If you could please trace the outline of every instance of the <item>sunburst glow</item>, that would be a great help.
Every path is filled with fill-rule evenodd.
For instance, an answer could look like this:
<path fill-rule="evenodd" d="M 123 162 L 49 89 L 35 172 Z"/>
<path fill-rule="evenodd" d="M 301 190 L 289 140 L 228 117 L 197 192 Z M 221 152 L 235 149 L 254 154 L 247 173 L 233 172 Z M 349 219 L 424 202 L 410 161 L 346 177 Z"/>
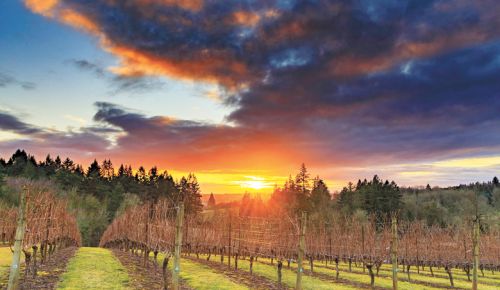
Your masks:
<path fill-rule="evenodd" d="M 255 176 L 245 176 L 246 180 L 235 181 L 235 183 L 239 184 L 242 188 L 246 189 L 257 190 L 272 188 L 272 183 L 264 178 L 265 177 Z"/>

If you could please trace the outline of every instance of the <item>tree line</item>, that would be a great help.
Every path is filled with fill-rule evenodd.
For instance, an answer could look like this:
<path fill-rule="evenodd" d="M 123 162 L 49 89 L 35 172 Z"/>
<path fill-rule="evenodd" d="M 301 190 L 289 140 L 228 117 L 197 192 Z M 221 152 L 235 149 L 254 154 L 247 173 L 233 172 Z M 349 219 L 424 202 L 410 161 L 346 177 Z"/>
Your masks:
<path fill-rule="evenodd" d="M 7 160 L 0 158 L 0 207 L 6 207 L 17 205 L 18 199 L 16 192 L 7 186 L 5 179 L 9 177 L 22 177 L 36 180 L 42 179 L 51 181 L 59 196 L 67 198 L 71 209 L 76 214 L 78 224 L 82 233 L 83 245 L 97 245 L 102 233 L 110 222 L 127 208 L 131 206 L 150 201 L 156 201 L 161 197 L 165 197 L 175 203 L 181 200 L 185 202 L 186 214 L 199 214 L 203 209 L 200 187 L 195 175 L 191 174 L 176 181 L 167 171 L 160 172 L 155 165 L 147 171 L 142 165 L 135 172 L 130 165 L 120 165 L 117 170 L 110 159 L 104 160 L 100 163 L 95 159 L 86 170 L 69 158 L 63 160 L 58 156 L 53 158 L 49 155 L 42 161 L 37 161 L 34 156 L 28 154 L 23 150 L 18 150 Z"/>
<path fill-rule="evenodd" d="M 311 219 L 320 220 L 324 222 L 331 223 L 353 216 L 360 220 L 365 220 L 375 218 L 378 223 L 390 220 L 390 215 L 396 211 L 401 219 L 408 222 L 421 221 L 429 226 L 450 227 L 459 227 L 464 225 L 466 218 L 474 215 L 476 201 L 482 216 L 486 217 L 484 221 L 500 219 L 500 184 L 496 176 L 490 182 L 474 183 L 444 188 L 427 186 L 423 187 L 400 187 L 394 181 L 384 180 L 376 175 L 371 179 L 359 180 L 355 183 L 349 182 L 340 192 L 331 192 L 324 181 L 318 176 L 312 177 L 303 163 L 296 175 L 290 176 L 282 186 L 276 186 L 267 202 L 264 202 L 260 196 L 243 195 L 241 201 L 232 207 L 238 207 L 239 216 L 264 216 L 284 214 L 295 216 L 302 211 L 308 212 Z M 215 205 L 217 199 L 210 197 L 212 208 L 224 209 L 225 205 Z"/>
<path fill-rule="evenodd" d="M 312 176 L 303 163 L 294 177 L 291 174 L 282 186 L 276 186 L 269 199 L 265 201 L 259 196 L 243 195 L 241 201 L 224 206 L 216 203 L 216 197 L 212 194 L 208 203 L 208 208 L 226 210 L 230 208 L 236 208 L 240 216 L 296 215 L 303 211 L 309 212 L 309 218 L 331 223 L 344 217 L 353 217 L 363 220 L 374 217 L 380 222 L 388 220 L 388 216 L 393 212 L 398 212 L 400 218 L 409 221 L 423 221 L 430 226 L 437 225 L 442 227 L 459 226 L 464 223 L 464 216 L 471 216 L 474 209 L 473 198 L 478 197 L 478 205 L 482 215 L 498 217 L 500 210 L 500 184 L 497 176 L 488 182 L 460 185 L 448 188 L 430 187 L 400 187 L 394 181 L 384 180 L 376 175 L 368 180 L 359 180 L 355 183 L 348 183 L 341 191 L 332 193 L 320 176 Z M 17 204 L 17 196 L 5 183 L 4 179 L 9 176 L 50 180 L 58 190 L 60 196 L 67 198 L 71 209 L 75 212 L 85 245 L 96 245 L 101 235 L 109 223 L 129 207 L 151 201 L 155 202 L 162 196 L 174 203 L 184 200 L 187 215 L 197 215 L 203 211 L 200 186 L 194 173 L 176 180 L 166 171 L 161 172 L 154 166 L 147 171 L 142 165 L 136 171 L 129 165 L 120 164 L 117 170 L 111 160 L 106 159 L 99 163 L 96 159 L 85 169 L 70 159 L 53 158 L 49 155 L 42 161 L 38 161 L 23 150 L 17 150 L 8 160 L 0 158 L 0 208 Z"/>

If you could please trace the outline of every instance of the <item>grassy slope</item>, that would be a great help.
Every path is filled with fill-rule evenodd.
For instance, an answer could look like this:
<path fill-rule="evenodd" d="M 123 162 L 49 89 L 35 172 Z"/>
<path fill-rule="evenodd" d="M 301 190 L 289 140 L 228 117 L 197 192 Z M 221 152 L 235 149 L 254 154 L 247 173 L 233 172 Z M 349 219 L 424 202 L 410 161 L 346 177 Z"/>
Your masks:
<path fill-rule="evenodd" d="M 61 280 L 58 284 L 57 289 L 129 289 L 129 278 L 124 268 L 118 260 L 113 256 L 112 252 L 106 249 L 98 248 L 80 248 L 76 254 L 69 262 L 66 272 L 62 275 Z"/>

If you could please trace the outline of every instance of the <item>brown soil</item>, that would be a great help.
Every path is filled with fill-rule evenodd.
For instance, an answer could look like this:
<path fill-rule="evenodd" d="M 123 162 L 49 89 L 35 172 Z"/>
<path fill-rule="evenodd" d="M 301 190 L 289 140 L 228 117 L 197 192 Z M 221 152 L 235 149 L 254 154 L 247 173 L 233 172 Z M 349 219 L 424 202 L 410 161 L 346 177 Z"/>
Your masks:
<path fill-rule="evenodd" d="M 131 284 L 132 288 L 137 289 L 146 289 L 150 290 L 155 289 L 163 289 L 163 277 L 161 271 L 161 265 L 157 266 L 151 261 L 148 261 L 147 266 L 144 266 L 142 257 L 137 256 L 130 253 L 115 249 L 112 249 L 113 253 L 118 259 L 126 269 L 128 274 L 131 279 Z M 180 285 L 180 289 L 190 290 L 191 288 L 188 287 L 185 282 L 181 278 Z M 167 271 L 168 277 L 168 281 L 170 281 L 170 271 Z"/>
<path fill-rule="evenodd" d="M 234 282 L 239 284 L 244 285 L 252 289 L 289 289 L 285 287 L 277 285 L 275 281 L 253 274 L 253 275 L 248 272 L 244 270 L 229 268 L 227 264 L 222 264 L 219 262 L 211 261 L 207 261 L 204 259 L 198 259 L 188 256 L 183 257 L 198 263 L 203 264 L 208 266 L 216 272 L 224 275 Z"/>

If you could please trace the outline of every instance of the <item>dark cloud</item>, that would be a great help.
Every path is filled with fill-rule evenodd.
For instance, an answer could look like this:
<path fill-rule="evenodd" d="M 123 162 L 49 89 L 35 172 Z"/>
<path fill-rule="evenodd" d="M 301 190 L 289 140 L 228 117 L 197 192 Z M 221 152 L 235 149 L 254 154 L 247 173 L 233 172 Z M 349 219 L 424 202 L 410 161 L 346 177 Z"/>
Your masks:
<path fill-rule="evenodd" d="M 144 145 L 138 140 L 146 140 L 151 148 L 165 148 L 186 156 L 201 156 L 198 152 L 224 153 L 224 148 L 235 157 L 252 149 L 261 153 L 269 142 L 268 153 L 280 145 L 297 154 L 296 159 L 313 160 L 318 163 L 338 162 L 380 162 L 394 159 L 407 160 L 457 154 L 475 154 L 498 149 L 500 142 L 500 59 L 500 7 L 495 0 L 462 0 L 440 1 L 435 0 L 335 1 L 170 1 L 148 0 L 134 2 L 62 0 L 53 5 L 42 8 L 28 5 L 34 11 L 84 30 L 100 38 L 103 48 L 120 59 L 120 66 L 113 69 L 125 88 L 141 88 L 143 83 L 134 83 L 137 78 L 163 75 L 218 83 L 229 92 L 224 102 L 234 108 L 228 118 L 236 126 L 216 126 L 161 117 L 149 117 L 109 104 L 100 103 L 94 120 L 122 129 L 127 135 L 119 139 L 119 146 L 136 150 Z M 96 72 L 95 66 L 82 62 L 82 68 Z M 233 144 L 244 149 L 232 149 Z"/>
<path fill-rule="evenodd" d="M 104 77 L 105 75 L 105 70 L 102 66 L 84 59 L 73 59 L 66 61 L 69 63 L 74 66 L 83 71 L 87 71 L 93 73 L 98 77 Z"/>
<path fill-rule="evenodd" d="M 79 59 L 74 59 L 66 61 L 81 70 L 95 74 L 96 77 L 104 79 L 108 81 L 111 91 L 109 92 L 112 96 L 121 93 L 141 93 L 153 90 L 158 90 L 164 88 L 164 83 L 156 77 L 136 76 L 128 76 L 114 75 L 110 73 L 101 65 L 87 60 Z"/>
<path fill-rule="evenodd" d="M 250 128 L 245 129 L 222 125 L 216 125 L 187 120 L 181 120 L 160 116 L 149 117 L 111 103 L 96 102 L 97 111 L 93 120 L 102 125 L 120 129 L 124 133 L 117 138 L 117 143 L 113 151 L 116 156 L 130 160 L 140 160 L 145 158 L 154 158 L 154 160 L 144 160 L 154 164 L 175 164 L 180 167 L 184 166 L 186 170 L 195 164 L 198 169 L 209 169 L 215 164 L 221 169 L 238 168 L 245 166 L 252 168 L 268 165 L 276 166 L 278 160 L 282 161 L 288 159 L 293 155 L 290 148 L 282 148 L 288 142 L 283 138 L 267 131 Z M 149 157 L 145 157 L 144 152 L 148 152 Z"/>
<path fill-rule="evenodd" d="M 111 92 L 113 95 L 124 92 L 141 93 L 154 90 L 159 90 L 164 88 L 164 82 L 155 77 L 146 77 L 142 76 L 138 77 L 114 76 L 111 80 L 111 86 L 113 90 Z"/>
<path fill-rule="evenodd" d="M 17 117 L 6 112 L 4 112 L 0 111 L 0 129 L 13 132 L 20 134 L 24 134 L 28 135 L 41 132 L 41 130 L 33 126 L 22 121 Z"/>
<path fill-rule="evenodd" d="M 18 117 L 8 112 L 4 112 L 0 111 L 0 130 L 5 131 L 9 131 L 21 135 L 22 139 L 0 140 L 0 152 L 12 152 L 18 148 L 24 148 L 35 154 L 43 155 L 52 152 L 71 153 L 75 155 L 86 155 L 90 152 L 106 152 L 106 148 L 111 146 L 110 142 L 108 138 L 110 133 L 115 133 L 122 132 L 116 129 L 103 126 L 81 128 L 77 132 L 67 131 L 60 131 L 41 127 L 24 122 Z"/>
<path fill-rule="evenodd" d="M 26 90 L 31 90 L 36 88 L 36 84 L 32 82 L 19 80 L 9 74 L 0 72 L 0 88 L 9 86 L 10 85 L 16 85 Z"/>

